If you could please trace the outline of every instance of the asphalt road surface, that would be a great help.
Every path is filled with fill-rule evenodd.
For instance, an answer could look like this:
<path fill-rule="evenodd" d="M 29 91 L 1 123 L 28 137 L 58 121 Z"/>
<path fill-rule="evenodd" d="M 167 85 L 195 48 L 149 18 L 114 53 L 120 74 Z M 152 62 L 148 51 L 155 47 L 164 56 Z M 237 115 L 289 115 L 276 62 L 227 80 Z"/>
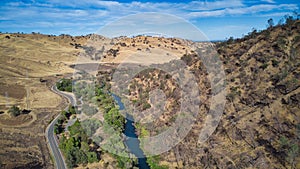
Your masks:
<path fill-rule="evenodd" d="M 60 113 L 50 124 L 47 128 L 46 130 L 46 134 L 47 142 L 49 146 L 51 151 L 54 158 L 56 168 L 59 169 L 67 169 L 67 167 L 61 152 L 58 146 L 58 140 L 55 134 L 54 133 L 54 127 L 58 120 L 61 115 Z M 56 93 L 68 99 L 71 105 L 72 104 L 74 107 L 76 103 L 74 96 L 60 91 L 55 87 L 57 86 L 52 86 L 51 90 Z M 68 110 L 68 106 L 64 109 L 67 110 Z"/>

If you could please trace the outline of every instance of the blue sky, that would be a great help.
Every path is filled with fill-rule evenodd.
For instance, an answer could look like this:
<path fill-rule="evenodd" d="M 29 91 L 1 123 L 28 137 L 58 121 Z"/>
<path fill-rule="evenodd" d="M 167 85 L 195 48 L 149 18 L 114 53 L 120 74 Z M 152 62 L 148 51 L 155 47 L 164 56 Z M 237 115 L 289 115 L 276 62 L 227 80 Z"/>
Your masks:
<path fill-rule="evenodd" d="M 240 37 L 255 28 L 259 30 L 266 28 L 268 18 L 273 18 L 275 25 L 285 14 L 292 14 L 293 10 L 299 12 L 299 0 L 221 0 L 177 1 L 166 0 L 154 1 L 143 1 L 145 0 L 129 1 L 125 0 L 119 1 L 85 0 L 81 1 L 77 0 L 27 0 L 15 1 L 1 0 L 0 5 L 0 32 L 23 32 L 25 33 L 38 32 L 46 34 L 59 34 L 82 35 L 93 33 L 97 33 L 100 28 L 108 24 L 126 16 L 136 14 L 143 12 L 153 12 L 173 15 L 193 24 L 207 36 L 211 40 L 222 40 L 231 36 L 236 37 Z M 123 29 L 132 29 L 129 25 Z"/>

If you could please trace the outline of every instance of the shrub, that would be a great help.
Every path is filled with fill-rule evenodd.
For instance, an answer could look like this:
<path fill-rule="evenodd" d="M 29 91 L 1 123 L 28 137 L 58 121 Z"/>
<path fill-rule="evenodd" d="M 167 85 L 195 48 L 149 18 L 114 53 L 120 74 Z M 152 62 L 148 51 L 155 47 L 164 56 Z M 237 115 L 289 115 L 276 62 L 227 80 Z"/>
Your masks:
<path fill-rule="evenodd" d="M 61 91 L 73 92 L 72 91 L 72 80 L 70 79 L 64 79 L 63 77 L 63 79 L 56 83 L 57 89 Z"/>
<path fill-rule="evenodd" d="M 101 126 L 101 121 L 96 119 L 88 119 L 84 121 L 80 124 L 82 124 L 82 128 L 85 130 L 86 134 L 90 137 L 92 137 L 95 132 L 96 134 L 96 130 Z"/>
<path fill-rule="evenodd" d="M 144 102 L 142 109 L 145 110 L 151 108 L 151 105 L 150 104 L 146 102 L 145 104 Z"/>
<path fill-rule="evenodd" d="M 280 62 L 276 60 L 272 60 L 272 65 L 273 67 L 277 67 L 279 63 Z"/>
<path fill-rule="evenodd" d="M 147 162 L 149 165 L 151 169 L 168 169 L 168 168 L 167 166 L 163 166 L 159 165 L 159 160 L 160 162 L 159 156 L 150 156 L 152 157 L 147 157 Z"/>
<path fill-rule="evenodd" d="M 21 114 L 21 109 L 20 111 L 19 107 L 18 107 L 14 105 L 8 110 L 8 114 L 9 113 L 13 116 L 15 117 Z"/>
<path fill-rule="evenodd" d="M 284 37 L 279 37 L 277 41 L 278 46 L 283 50 L 287 49 L 286 48 L 286 43 L 287 43 Z"/>
<path fill-rule="evenodd" d="M 119 108 L 113 107 L 115 108 L 111 108 L 104 116 L 105 121 L 114 128 L 114 129 L 119 131 L 123 131 L 125 122 L 125 118 L 121 115 L 118 109 Z"/>
<path fill-rule="evenodd" d="M 83 111 L 86 115 L 91 116 L 97 113 L 98 111 L 96 107 L 87 105 L 88 104 L 84 104 L 82 107 L 82 113 Z"/>
<path fill-rule="evenodd" d="M 263 64 L 259 67 L 262 68 L 264 71 L 268 66 L 268 64 L 266 63 Z"/>

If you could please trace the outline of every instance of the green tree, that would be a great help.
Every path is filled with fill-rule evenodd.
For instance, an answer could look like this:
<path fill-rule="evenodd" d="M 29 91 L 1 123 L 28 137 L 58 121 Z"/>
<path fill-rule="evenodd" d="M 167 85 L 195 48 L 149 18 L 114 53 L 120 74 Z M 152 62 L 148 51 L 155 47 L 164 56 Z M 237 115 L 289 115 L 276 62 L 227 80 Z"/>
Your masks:
<path fill-rule="evenodd" d="M 163 165 L 162 166 L 160 165 L 159 164 L 160 159 L 159 156 L 153 156 L 151 157 L 147 157 L 147 162 L 149 165 L 151 169 L 168 169 L 168 167 Z"/>
<path fill-rule="evenodd" d="M 144 102 L 143 105 L 142 109 L 143 107 L 143 111 L 144 110 L 151 108 L 151 106 L 148 102 Z"/>
<path fill-rule="evenodd" d="M 72 138 L 67 139 L 65 145 L 65 151 L 68 152 L 72 150 L 72 148 L 76 146 L 76 141 L 74 137 L 70 137 Z"/>
<path fill-rule="evenodd" d="M 108 111 L 104 116 L 105 121 L 110 125 L 114 127 L 113 128 L 119 131 L 123 131 L 125 122 L 125 118 L 120 114 L 118 108 L 114 107 Z"/>
<path fill-rule="evenodd" d="M 96 153 L 94 152 L 89 152 L 87 153 L 88 163 L 92 163 L 100 161 L 99 160 Z"/>
<path fill-rule="evenodd" d="M 271 28 L 274 26 L 274 22 L 272 18 L 268 19 L 267 23 L 268 21 L 268 27 L 272 27 Z"/>
<path fill-rule="evenodd" d="M 63 79 L 65 78 L 62 79 L 58 82 L 56 83 L 57 89 L 61 90 L 62 91 L 72 92 L 72 80 L 70 79 Z"/>
<path fill-rule="evenodd" d="M 86 153 L 89 152 L 90 149 L 88 143 L 86 142 L 81 142 L 81 144 L 80 149 L 84 152 Z"/>
<path fill-rule="evenodd" d="M 68 111 L 72 116 L 72 114 L 76 114 L 76 110 L 74 106 L 70 105 L 69 106 Z"/>
<path fill-rule="evenodd" d="M 131 159 L 127 157 L 119 156 L 115 156 L 116 160 L 117 158 L 118 166 L 117 164 L 118 168 L 127 169 L 125 168 L 130 168 L 131 164 L 129 163 L 132 163 Z"/>
<path fill-rule="evenodd" d="M 88 162 L 88 158 L 87 156 L 83 151 L 76 147 L 74 153 L 75 158 L 76 160 L 76 164 L 87 164 Z"/>
<path fill-rule="evenodd" d="M 59 147 L 63 152 L 65 150 L 66 144 L 66 140 L 67 140 L 65 136 L 63 135 L 59 141 L 60 141 L 59 143 Z"/>
<path fill-rule="evenodd" d="M 93 119 L 88 119 L 82 122 L 81 121 L 82 126 L 85 131 L 87 135 L 87 136 L 91 137 L 101 125 L 101 121 L 100 121 L 96 119 L 92 118 Z"/>
<path fill-rule="evenodd" d="M 74 157 L 71 152 L 69 152 L 69 151 L 65 153 L 66 159 L 66 163 L 68 168 L 73 168 L 75 165 L 75 161 Z"/>
<path fill-rule="evenodd" d="M 74 124 L 73 125 L 68 127 L 68 129 L 70 133 L 71 136 L 74 136 L 80 134 L 81 130 L 81 125 L 79 121 L 80 120 L 76 120 Z"/>
<path fill-rule="evenodd" d="M 61 125 L 57 124 L 55 124 L 54 127 L 54 133 L 56 134 L 60 134 L 63 130 Z"/>
<path fill-rule="evenodd" d="M 15 105 L 13 105 L 8 111 L 11 115 L 15 117 L 21 114 L 21 110 L 19 109 L 20 108 Z"/>
<path fill-rule="evenodd" d="M 86 133 L 82 127 L 81 123 L 80 123 L 77 119 L 73 125 L 68 127 L 69 133 L 70 131 L 70 136 L 76 138 L 76 139 L 81 141 L 82 142 L 88 142 L 88 135 L 87 137 Z"/>
<path fill-rule="evenodd" d="M 62 112 L 62 116 L 66 119 L 70 119 L 68 118 L 72 115 L 67 111 L 63 110 Z"/>
<path fill-rule="evenodd" d="M 83 111 L 86 115 L 91 116 L 97 113 L 98 111 L 96 107 L 85 104 L 82 106 L 82 113 Z"/>

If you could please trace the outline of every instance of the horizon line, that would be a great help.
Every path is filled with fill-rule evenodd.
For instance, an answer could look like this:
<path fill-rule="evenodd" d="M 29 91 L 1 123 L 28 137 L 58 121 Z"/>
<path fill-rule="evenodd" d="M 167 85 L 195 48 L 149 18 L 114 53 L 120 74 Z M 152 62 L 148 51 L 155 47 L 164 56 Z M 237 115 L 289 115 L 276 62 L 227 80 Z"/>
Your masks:
<path fill-rule="evenodd" d="M 185 39 L 185 38 L 169 36 L 170 37 L 164 36 L 157 36 L 147 35 L 143 34 L 134 36 L 127 36 L 125 35 L 112 38 L 107 37 L 96 33 L 88 33 L 84 35 L 78 35 L 64 34 L 64 33 L 57 35 L 59 34 L 51 34 L 38 32 L 34 32 L 34 31 L 30 33 L 28 32 L 4 32 L 0 31 L 0 34 L 11 34 L 28 35 L 41 35 L 57 37 L 62 36 L 79 37 L 85 37 L 90 35 L 94 35 L 101 36 L 105 38 L 112 39 L 116 39 L 124 37 L 131 38 L 142 36 L 147 37 L 159 37 L 168 39 L 169 38 L 176 38 L 180 39 L 189 40 L 195 42 L 223 42 L 228 40 L 226 39 L 218 39 L 206 40 L 202 41 L 198 40 Z"/>

